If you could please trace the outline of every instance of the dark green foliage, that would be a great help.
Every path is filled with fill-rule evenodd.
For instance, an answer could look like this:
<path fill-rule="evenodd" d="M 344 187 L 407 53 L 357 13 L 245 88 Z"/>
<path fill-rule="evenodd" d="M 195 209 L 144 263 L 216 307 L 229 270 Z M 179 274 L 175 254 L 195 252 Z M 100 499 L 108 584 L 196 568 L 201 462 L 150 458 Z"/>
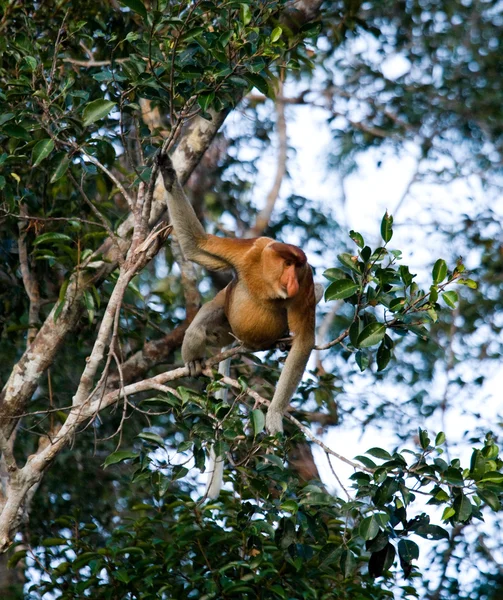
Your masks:
<path fill-rule="evenodd" d="M 26 598 L 247 598 L 366 599 L 430 597 L 497 600 L 503 588 L 498 555 L 503 474 L 498 445 L 501 416 L 485 409 L 484 381 L 502 355 L 503 264 L 501 223 L 497 212 L 477 207 L 451 221 L 435 216 L 421 239 L 432 251 L 428 265 L 419 268 L 393 246 L 403 221 L 387 212 L 370 234 L 347 229 L 335 206 L 321 206 L 293 191 L 274 214 L 265 233 L 304 247 L 329 280 L 322 312 L 340 304 L 329 326 L 332 346 L 315 378 L 303 381 L 293 401 L 293 416 L 305 423 L 383 428 L 383 440 L 356 459 L 336 441 L 327 445 L 354 463 L 348 495 L 325 488 L 316 478 L 305 482 L 291 456 L 308 438 L 290 422 L 283 442 L 264 435 L 264 409 L 245 394 L 249 388 L 268 398 L 281 367 L 273 353 L 233 361 L 241 390 L 218 404 L 213 396 L 220 384 L 185 379 L 175 395 L 161 391 L 137 393 L 94 418 L 47 471 L 31 505 L 30 520 L 8 556 L 28 574 Z M 278 77 L 296 78 L 303 91 L 291 103 L 324 105 L 333 137 L 331 163 L 342 177 L 355 169 L 357 156 L 370 149 L 401 152 L 412 142 L 419 148 L 415 180 L 443 182 L 474 175 L 497 198 L 502 150 L 501 75 L 501 20 L 495 2 L 325 2 L 323 19 L 295 28 L 285 15 L 286 1 L 55 1 L 2 3 L 0 7 L 0 376 L 3 384 L 26 347 L 27 330 L 38 329 L 54 306 L 56 322 L 64 310 L 70 278 L 80 275 L 93 279 L 80 296 L 81 318 L 35 392 L 16 434 L 15 455 L 21 465 L 64 422 L 117 278 L 116 271 L 100 280 L 86 261 L 120 226 L 131 211 L 108 169 L 134 198 L 140 182 L 150 179 L 151 158 L 167 131 L 188 126 L 195 115 L 211 120 L 215 111 L 232 112 L 234 121 L 216 140 L 190 184 L 195 208 L 208 231 L 247 234 L 258 212 L 252 197 L 260 159 L 272 148 L 274 118 L 262 96 L 274 100 Z M 124 363 L 183 324 L 187 301 L 170 246 L 129 284 L 119 318 L 117 352 Z M 207 468 L 209 444 L 227 456 L 225 480 L 230 488 L 215 502 L 201 501 L 200 472 Z M 24 239 L 30 270 L 40 289 L 41 302 L 36 322 L 30 322 L 29 301 L 20 267 L 19 240 Z M 179 338 L 165 355 L 134 372 L 137 380 L 180 365 Z M 454 436 L 449 410 L 453 405 L 470 418 L 463 436 Z M 382 65 L 397 55 L 409 66 L 402 76 L 387 77 Z M 142 99 L 160 112 L 160 124 L 151 130 L 140 114 Z M 203 297 L 228 281 L 204 274 Z M 459 437 L 472 447 L 469 464 L 460 459 Z M 415 239 L 401 249 L 408 258 L 418 247 Z M 479 575 L 467 581 L 467 562 Z M 460 255 L 475 267 L 467 274 Z M 109 385 L 119 385 L 114 365 Z M 438 379 L 446 379 L 445 391 L 438 392 Z M 362 53 L 360 41 L 374 49 Z"/>

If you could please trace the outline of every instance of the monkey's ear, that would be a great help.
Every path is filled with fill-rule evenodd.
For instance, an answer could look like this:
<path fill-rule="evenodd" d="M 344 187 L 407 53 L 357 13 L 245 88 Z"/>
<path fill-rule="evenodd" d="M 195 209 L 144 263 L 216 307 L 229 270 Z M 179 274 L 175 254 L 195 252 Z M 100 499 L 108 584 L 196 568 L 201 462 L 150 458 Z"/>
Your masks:
<path fill-rule="evenodd" d="M 307 258 L 304 252 L 299 248 L 293 245 L 279 242 L 272 242 L 269 246 L 272 250 L 276 252 L 279 256 L 285 260 L 290 260 L 296 263 L 297 265 L 302 266 L 307 263 Z"/>

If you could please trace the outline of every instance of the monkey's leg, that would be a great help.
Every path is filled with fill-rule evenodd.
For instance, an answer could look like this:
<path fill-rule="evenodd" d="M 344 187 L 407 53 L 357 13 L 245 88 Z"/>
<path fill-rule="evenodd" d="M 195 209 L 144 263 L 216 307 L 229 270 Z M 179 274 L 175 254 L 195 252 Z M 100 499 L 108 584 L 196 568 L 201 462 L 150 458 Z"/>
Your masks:
<path fill-rule="evenodd" d="M 228 344 L 232 342 L 234 338 L 230 334 L 231 329 L 224 311 L 225 299 L 225 290 L 221 290 L 214 299 L 202 306 L 195 318 L 187 330 L 182 345 L 182 357 L 185 364 L 188 368 L 191 376 L 199 376 L 204 366 L 204 361 L 207 345 L 220 347 Z"/>

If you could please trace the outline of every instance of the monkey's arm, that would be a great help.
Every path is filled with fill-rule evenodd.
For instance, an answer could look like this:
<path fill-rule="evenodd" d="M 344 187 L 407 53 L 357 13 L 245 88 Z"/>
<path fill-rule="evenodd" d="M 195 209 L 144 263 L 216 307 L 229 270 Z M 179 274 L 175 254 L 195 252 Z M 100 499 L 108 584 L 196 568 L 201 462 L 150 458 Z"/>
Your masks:
<path fill-rule="evenodd" d="M 283 415 L 289 404 L 291 398 L 295 392 L 301 380 L 315 342 L 315 305 L 314 290 L 311 283 L 311 287 L 307 292 L 307 299 L 301 293 L 297 303 L 288 310 L 289 327 L 294 333 L 293 343 L 278 381 L 274 395 L 266 415 L 266 429 L 272 435 L 283 432 Z"/>
<path fill-rule="evenodd" d="M 209 236 L 206 234 L 180 184 L 170 158 L 167 153 L 160 153 L 157 158 L 164 185 L 169 212 L 182 250 L 187 258 L 211 270 L 226 270 L 232 268 L 232 264 L 206 249 Z"/>

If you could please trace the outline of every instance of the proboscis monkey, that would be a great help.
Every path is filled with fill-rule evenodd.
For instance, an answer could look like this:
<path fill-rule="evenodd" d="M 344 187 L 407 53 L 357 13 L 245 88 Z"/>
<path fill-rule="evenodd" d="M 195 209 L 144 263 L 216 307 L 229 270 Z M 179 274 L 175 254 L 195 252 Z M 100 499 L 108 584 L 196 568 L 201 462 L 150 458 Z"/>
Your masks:
<path fill-rule="evenodd" d="M 312 270 L 303 251 L 294 245 L 279 242 L 267 237 L 244 239 L 221 238 L 205 232 L 180 184 L 168 154 L 159 154 L 157 159 L 164 183 L 169 211 L 181 248 L 187 258 L 211 270 L 234 270 L 235 277 L 229 285 L 202 307 L 186 332 L 182 346 L 182 357 L 192 376 L 198 376 L 204 366 L 206 345 L 225 346 L 237 338 L 248 348 L 258 350 L 268 349 L 279 339 L 293 333 L 293 342 L 279 379 L 273 398 L 266 415 L 266 429 L 272 435 L 283 431 L 283 414 L 302 377 L 315 341 L 315 307 L 322 294 L 322 286 L 314 286 Z"/>

